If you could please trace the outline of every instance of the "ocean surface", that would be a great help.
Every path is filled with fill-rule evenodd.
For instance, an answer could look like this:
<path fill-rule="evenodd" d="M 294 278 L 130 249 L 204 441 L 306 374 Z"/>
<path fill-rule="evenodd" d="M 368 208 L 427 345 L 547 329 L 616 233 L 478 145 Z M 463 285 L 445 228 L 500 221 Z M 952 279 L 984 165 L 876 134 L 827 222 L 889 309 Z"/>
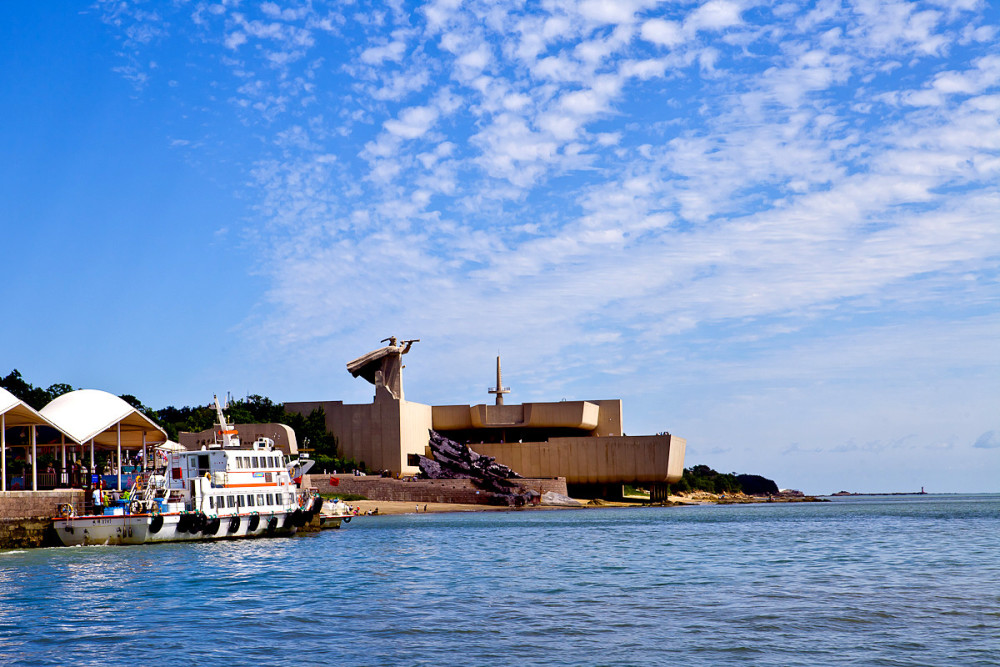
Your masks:
<path fill-rule="evenodd" d="M 846 497 L 829 503 L 437 514 L 357 518 L 344 528 L 296 538 L 130 547 L 82 547 L 0 552 L 0 665 L 58 665 L 654 665 L 1000 665 L 1000 496 L 934 496 Z"/>

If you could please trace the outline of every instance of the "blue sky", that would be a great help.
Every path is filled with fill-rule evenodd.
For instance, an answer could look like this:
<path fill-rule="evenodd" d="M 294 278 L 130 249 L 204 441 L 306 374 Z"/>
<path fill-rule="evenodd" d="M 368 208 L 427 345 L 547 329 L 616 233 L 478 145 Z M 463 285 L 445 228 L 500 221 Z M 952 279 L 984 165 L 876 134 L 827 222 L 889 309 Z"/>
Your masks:
<path fill-rule="evenodd" d="M 62 383 L 136 395 L 151 406 L 205 404 L 214 393 L 258 393 L 280 400 L 371 400 L 371 386 L 350 377 L 343 365 L 390 335 L 422 339 L 407 358 L 406 397 L 425 403 L 486 403 L 499 350 L 511 401 L 623 398 L 627 434 L 669 431 L 688 439 L 687 463 L 758 474 L 813 493 L 854 490 L 1000 491 L 1000 55 L 997 4 L 968 1 L 656 2 L 651 0 L 515 2 L 129 2 L 21 3 L 3 8 L 0 129 L 5 321 L 0 333 L 4 373 L 16 367 L 34 384 Z"/>

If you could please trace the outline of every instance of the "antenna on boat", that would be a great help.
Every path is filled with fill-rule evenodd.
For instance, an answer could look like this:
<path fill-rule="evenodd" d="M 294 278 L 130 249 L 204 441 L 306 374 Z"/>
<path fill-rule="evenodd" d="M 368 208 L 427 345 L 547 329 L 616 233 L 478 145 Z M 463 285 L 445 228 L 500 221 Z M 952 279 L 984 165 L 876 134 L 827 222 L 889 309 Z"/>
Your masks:
<path fill-rule="evenodd" d="M 240 441 L 238 435 L 238 431 L 234 428 L 227 424 L 222 408 L 219 403 L 217 395 L 213 396 L 218 419 L 218 429 L 216 432 L 216 442 L 218 442 L 218 436 L 222 436 L 222 446 L 225 448 L 233 447 L 240 448 Z"/>

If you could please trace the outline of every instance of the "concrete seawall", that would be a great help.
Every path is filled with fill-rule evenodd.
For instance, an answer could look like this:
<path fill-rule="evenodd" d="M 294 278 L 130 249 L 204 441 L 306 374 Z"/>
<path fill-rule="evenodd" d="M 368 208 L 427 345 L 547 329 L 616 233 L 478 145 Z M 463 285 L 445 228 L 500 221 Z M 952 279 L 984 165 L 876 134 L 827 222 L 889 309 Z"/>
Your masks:
<path fill-rule="evenodd" d="M 417 479 L 410 481 L 370 476 L 355 476 L 350 474 L 324 475 L 304 475 L 303 487 L 315 487 L 323 494 L 355 494 L 362 495 L 371 500 L 392 501 L 406 501 L 418 503 L 490 504 L 486 492 L 482 492 L 468 479 L 425 480 Z M 540 494 L 551 491 L 565 495 L 567 491 L 565 478 L 549 478 L 545 479 L 521 479 L 511 480 L 527 489 L 534 490 Z"/>
<path fill-rule="evenodd" d="M 36 547 L 51 545 L 54 537 L 51 533 L 52 518 L 56 516 L 60 505 L 66 503 L 82 508 L 84 500 L 84 491 L 76 489 L 64 489 L 49 491 L 20 491 L 0 492 L 0 549 Z"/>

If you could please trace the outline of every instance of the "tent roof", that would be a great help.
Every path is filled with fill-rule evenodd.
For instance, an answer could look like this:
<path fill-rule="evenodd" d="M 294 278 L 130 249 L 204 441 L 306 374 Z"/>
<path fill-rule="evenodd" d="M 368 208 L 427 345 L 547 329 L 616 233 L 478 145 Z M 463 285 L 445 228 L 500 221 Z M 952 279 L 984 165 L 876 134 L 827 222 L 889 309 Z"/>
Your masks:
<path fill-rule="evenodd" d="M 159 444 L 156 448 L 164 451 L 179 452 L 183 451 L 187 451 L 185 447 L 174 441 L 167 440 L 165 443 Z"/>
<path fill-rule="evenodd" d="M 65 434 L 68 438 L 73 439 L 72 435 L 55 424 L 5 389 L 0 386 L 0 414 L 4 414 L 4 421 L 6 428 L 36 425 L 41 426 L 50 426 Z"/>
<path fill-rule="evenodd" d="M 121 424 L 122 444 L 131 447 L 142 446 L 144 432 L 147 444 L 159 443 L 168 440 L 165 431 L 135 408 L 117 396 L 100 390 L 83 389 L 64 394 L 53 400 L 41 410 L 40 414 L 79 443 L 85 443 L 93 439 L 97 445 L 112 446 L 117 444 L 117 425 Z"/>

